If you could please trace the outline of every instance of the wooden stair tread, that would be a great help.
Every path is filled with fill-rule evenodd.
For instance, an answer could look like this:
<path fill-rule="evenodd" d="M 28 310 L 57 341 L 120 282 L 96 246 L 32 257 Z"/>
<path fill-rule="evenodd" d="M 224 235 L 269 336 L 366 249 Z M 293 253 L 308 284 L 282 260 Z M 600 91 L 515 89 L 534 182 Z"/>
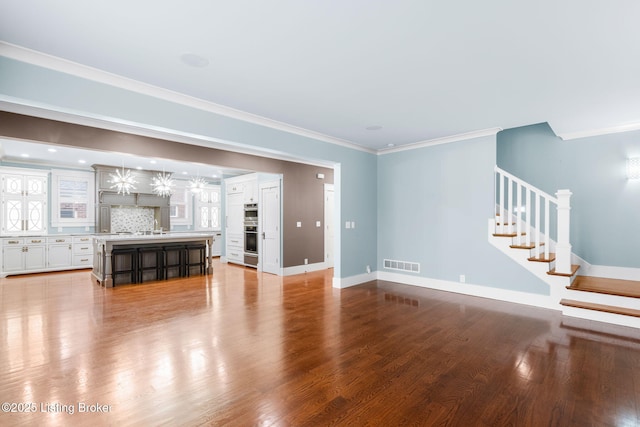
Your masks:
<path fill-rule="evenodd" d="M 565 288 L 573 290 L 599 293 L 627 297 L 640 298 L 640 281 L 636 281 L 616 279 L 603 278 L 587 276 L 577 276 L 573 283 Z"/>
<path fill-rule="evenodd" d="M 547 258 L 546 259 L 544 254 L 540 254 L 540 256 L 538 257 L 532 257 L 528 258 L 528 261 L 537 262 L 551 262 L 555 261 L 556 257 L 556 253 L 549 253 L 549 257 Z"/>
<path fill-rule="evenodd" d="M 578 301 L 572 300 L 562 299 L 560 302 L 561 305 L 565 306 L 585 309 L 623 315 L 631 316 L 636 317 L 640 317 L 640 310 L 633 309 L 613 306 L 601 304 Z"/>
<path fill-rule="evenodd" d="M 577 271 L 580 267 L 579 265 L 571 265 L 571 272 L 570 274 L 566 273 L 558 273 L 555 268 L 551 269 L 547 274 L 552 275 L 567 277 L 572 277 Z"/>
<path fill-rule="evenodd" d="M 517 233 L 494 233 L 493 236 L 496 237 L 517 237 Z M 526 235 L 525 231 L 520 234 L 522 235 Z"/>
<path fill-rule="evenodd" d="M 515 249 L 533 249 L 536 247 L 534 242 L 529 244 L 530 245 L 524 244 L 517 245 L 517 244 L 510 245 L 510 248 Z M 541 241 L 540 246 L 544 246 L 544 243 L 542 242 Z"/>

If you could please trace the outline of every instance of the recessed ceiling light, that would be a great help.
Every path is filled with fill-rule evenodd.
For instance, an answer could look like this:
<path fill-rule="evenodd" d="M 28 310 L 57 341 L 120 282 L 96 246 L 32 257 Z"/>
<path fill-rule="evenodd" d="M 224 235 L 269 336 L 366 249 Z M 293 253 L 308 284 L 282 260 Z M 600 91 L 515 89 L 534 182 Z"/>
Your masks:
<path fill-rule="evenodd" d="M 48 148 L 48 150 L 46 151 L 53 153 L 57 152 L 58 151 L 54 148 Z"/>
<path fill-rule="evenodd" d="M 24 158 L 26 158 L 30 157 L 29 154 L 25 153 L 22 153 L 20 156 Z"/>
<path fill-rule="evenodd" d="M 395 144 L 391 143 L 387 144 L 387 148 L 388 146 L 390 148 L 395 146 Z"/>
<path fill-rule="evenodd" d="M 183 175 L 187 175 L 189 173 L 185 171 L 182 172 Z"/>
<path fill-rule="evenodd" d="M 136 169 L 138 170 L 142 170 L 142 167 L 141 166 L 137 166 Z"/>
<path fill-rule="evenodd" d="M 209 65 L 210 61 L 206 58 L 200 55 L 193 53 L 183 53 L 180 57 L 183 63 L 190 66 L 198 68 L 203 68 Z"/>
<path fill-rule="evenodd" d="M 156 164 L 158 162 L 155 160 L 150 160 L 151 165 L 152 164 Z"/>
<path fill-rule="evenodd" d="M 86 160 L 84 160 L 81 159 L 77 161 L 82 164 L 86 163 Z"/>
<path fill-rule="evenodd" d="M 374 131 L 381 130 L 382 128 L 382 126 L 377 125 L 373 125 L 365 128 L 367 130 Z"/>

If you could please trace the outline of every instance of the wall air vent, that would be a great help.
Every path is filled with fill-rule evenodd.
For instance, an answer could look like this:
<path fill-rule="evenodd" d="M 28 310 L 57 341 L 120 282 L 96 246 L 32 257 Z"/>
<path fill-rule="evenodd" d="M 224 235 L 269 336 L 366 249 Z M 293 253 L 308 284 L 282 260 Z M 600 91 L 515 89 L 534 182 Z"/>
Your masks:
<path fill-rule="evenodd" d="M 406 271 L 414 273 L 420 273 L 420 264 L 418 263 L 402 261 L 394 260 L 384 259 L 384 268 L 386 269 L 395 270 Z"/>

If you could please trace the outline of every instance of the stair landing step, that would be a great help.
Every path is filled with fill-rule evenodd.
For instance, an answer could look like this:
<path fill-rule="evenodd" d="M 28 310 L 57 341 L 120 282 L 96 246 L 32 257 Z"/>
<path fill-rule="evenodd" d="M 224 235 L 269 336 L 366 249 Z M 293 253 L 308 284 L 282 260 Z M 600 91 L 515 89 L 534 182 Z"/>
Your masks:
<path fill-rule="evenodd" d="M 640 281 L 636 281 L 615 279 L 603 278 L 587 276 L 577 276 L 573 283 L 566 289 L 599 293 L 627 297 L 640 298 Z"/>
<path fill-rule="evenodd" d="M 572 300 L 562 299 L 560 302 L 561 305 L 571 307 L 591 310 L 609 313 L 629 316 L 636 317 L 640 318 L 640 310 L 633 309 L 606 305 Z"/>
<path fill-rule="evenodd" d="M 547 274 L 552 275 L 567 277 L 572 277 L 577 271 L 580 267 L 579 265 L 571 265 L 571 273 L 558 273 L 555 268 L 551 269 Z"/>
<path fill-rule="evenodd" d="M 555 261 L 556 257 L 556 253 L 549 253 L 549 257 L 547 259 L 544 254 L 540 254 L 540 256 L 538 257 L 532 257 L 528 258 L 528 261 L 537 262 L 550 262 L 548 263 Z"/>

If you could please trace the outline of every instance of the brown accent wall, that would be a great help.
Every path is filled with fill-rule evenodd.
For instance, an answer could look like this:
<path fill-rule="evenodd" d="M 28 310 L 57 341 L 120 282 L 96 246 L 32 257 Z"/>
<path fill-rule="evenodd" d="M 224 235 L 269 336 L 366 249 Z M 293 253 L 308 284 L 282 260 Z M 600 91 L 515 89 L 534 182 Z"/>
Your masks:
<path fill-rule="evenodd" d="M 333 169 L 239 153 L 115 131 L 0 111 L 0 136 L 5 137 L 95 150 L 120 152 L 143 156 L 153 153 L 155 157 L 162 157 L 180 161 L 202 163 L 225 167 L 251 170 L 261 172 L 283 174 L 283 267 L 303 265 L 305 257 L 310 264 L 324 261 L 324 183 L 333 183 Z M 315 177 L 319 173 L 324 173 L 325 179 L 319 179 Z M 302 222 L 302 228 L 295 227 L 298 221 Z M 316 227 L 316 221 L 321 221 L 321 227 Z"/>

